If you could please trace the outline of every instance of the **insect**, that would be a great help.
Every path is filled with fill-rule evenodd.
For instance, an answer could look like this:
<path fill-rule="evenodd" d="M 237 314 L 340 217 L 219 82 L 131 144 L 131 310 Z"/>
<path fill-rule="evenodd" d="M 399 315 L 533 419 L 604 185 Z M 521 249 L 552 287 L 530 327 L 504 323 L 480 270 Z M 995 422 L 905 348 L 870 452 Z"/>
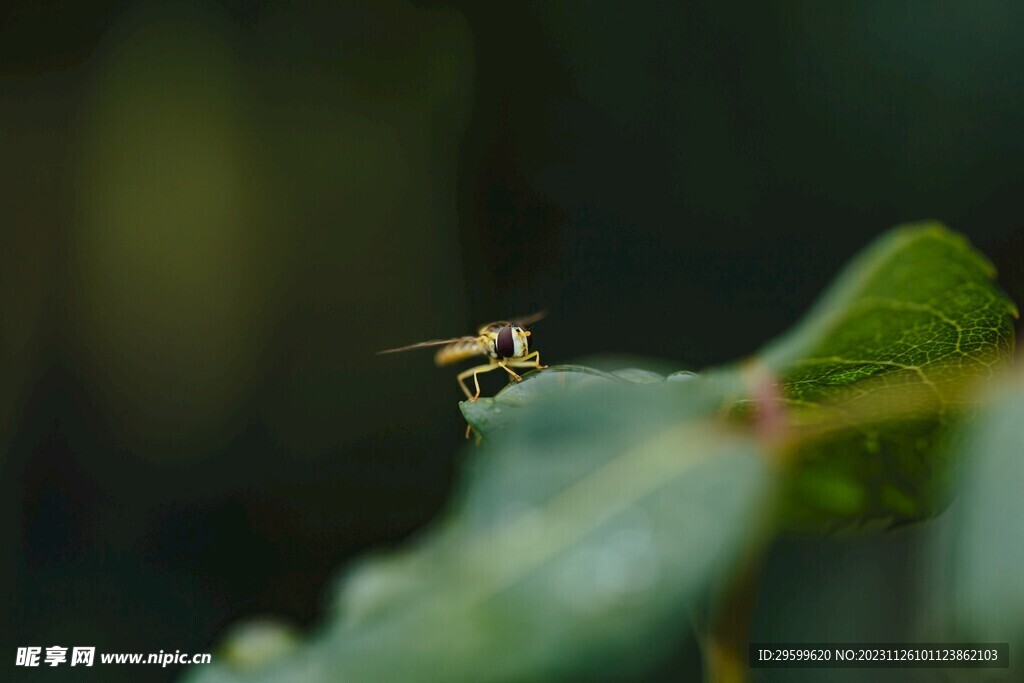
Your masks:
<path fill-rule="evenodd" d="M 458 384 L 470 401 L 476 401 L 480 394 L 478 374 L 500 368 L 506 371 L 513 381 L 521 381 L 522 377 L 512 368 L 533 368 L 542 369 L 548 366 L 541 365 L 538 352 L 529 350 L 528 338 L 532 335 L 525 327 L 543 318 L 545 312 L 540 312 L 512 321 L 501 321 L 489 323 L 480 327 L 477 336 L 467 336 L 428 341 L 378 352 L 379 355 L 427 347 L 441 346 L 435 354 L 435 363 L 439 366 L 449 365 L 474 356 L 485 356 L 489 362 L 468 369 L 460 373 L 457 378 Z M 475 394 L 470 391 L 465 382 L 470 377 L 474 378 Z"/>

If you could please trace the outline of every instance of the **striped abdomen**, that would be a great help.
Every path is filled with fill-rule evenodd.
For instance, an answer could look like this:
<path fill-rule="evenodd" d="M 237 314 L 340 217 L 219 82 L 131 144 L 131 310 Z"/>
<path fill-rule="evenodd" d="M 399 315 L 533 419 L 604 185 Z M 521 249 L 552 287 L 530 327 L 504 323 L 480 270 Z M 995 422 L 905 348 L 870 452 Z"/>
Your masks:
<path fill-rule="evenodd" d="M 467 358 L 480 355 L 489 356 L 489 354 L 486 343 L 478 339 L 454 342 L 441 348 L 435 355 L 435 362 L 437 366 L 442 366 L 458 362 Z"/>

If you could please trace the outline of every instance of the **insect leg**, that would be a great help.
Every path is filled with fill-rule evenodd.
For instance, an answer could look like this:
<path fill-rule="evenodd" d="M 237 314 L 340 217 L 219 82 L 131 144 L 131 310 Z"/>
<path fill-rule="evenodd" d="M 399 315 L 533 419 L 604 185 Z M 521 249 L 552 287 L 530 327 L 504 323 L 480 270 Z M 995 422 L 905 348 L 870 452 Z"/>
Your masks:
<path fill-rule="evenodd" d="M 548 367 L 540 363 L 538 350 L 533 352 L 521 358 L 509 363 L 510 366 L 519 368 L 526 367 L 541 369 Z M 530 364 L 529 359 L 534 357 L 534 362 Z"/>
<path fill-rule="evenodd" d="M 539 355 L 539 351 L 534 351 L 526 356 L 522 359 L 524 362 L 532 356 L 534 357 L 535 367 L 539 369 L 543 369 L 547 367 L 546 365 L 542 365 L 540 361 Z"/>
<path fill-rule="evenodd" d="M 512 370 L 508 366 L 505 361 L 500 361 L 496 364 L 510 374 L 514 381 L 521 381 L 523 378 Z"/>
<path fill-rule="evenodd" d="M 495 369 L 498 365 L 491 363 L 490 364 L 482 365 L 467 369 L 458 375 L 457 380 L 464 393 L 470 401 L 476 401 L 480 394 L 480 389 L 477 375 L 481 372 L 486 372 Z M 473 378 L 476 391 L 475 395 L 473 395 L 463 381 L 471 375 Z"/>

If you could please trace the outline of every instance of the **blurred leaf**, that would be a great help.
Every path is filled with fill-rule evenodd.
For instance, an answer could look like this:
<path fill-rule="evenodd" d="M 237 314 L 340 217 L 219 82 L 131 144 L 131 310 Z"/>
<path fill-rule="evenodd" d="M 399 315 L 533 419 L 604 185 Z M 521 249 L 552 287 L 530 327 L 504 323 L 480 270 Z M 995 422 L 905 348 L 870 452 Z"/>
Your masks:
<path fill-rule="evenodd" d="M 1021 494 L 1024 489 L 1024 381 L 1019 373 L 1014 387 L 993 393 L 984 413 L 959 444 L 960 462 L 963 468 L 962 488 L 957 503 L 950 511 L 948 536 L 933 559 L 934 566 L 951 568 L 951 585 L 943 588 L 945 602 L 952 600 L 954 623 L 963 637 L 1024 645 L 1024 505 Z"/>
<path fill-rule="evenodd" d="M 782 392 L 792 424 L 811 439 L 797 453 L 801 462 L 791 478 L 784 513 L 787 524 L 800 528 L 884 525 L 931 516 L 945 504 L 948 470 L 940 446 L 944 429 L 969 403 L 975 384 L 1011 355 L 1014 341 L 1012 318 L 1018 313 L 1012 302 L 992 283 L 994 268 L 962 237 L 935 223 L 898 227 L 857 256 L 795 330 L 766 347 L 757 357 L 782 381 Z"/>
<path fill-rule="evenodd" d="M 553 397 L 539 397 L 471 454 L 457 502 L 441 524 L 409 550 L 365 562 L 343 582 L 336 605 L 338 615 L 301 652 L 256 676 L 219 667 L 197 671 L 197 681 L 468 681 L 617 680 L 666 655 L 686 631 L 687 605 L 701 597 L 713 581 L 730 568 L 751 532 L 750 521 L 764 505 L 772 479 L 767 461 L 754 441 L 709 418 L 720 409 L 722 396 L 705 382 L 638 384 L 609 380 L 587 387 L 595 373 L 567 368 L 540 374 L 484 405 L 494 406 L 545 386 L 538 378 L 582 375 L 580 384 Z"/>

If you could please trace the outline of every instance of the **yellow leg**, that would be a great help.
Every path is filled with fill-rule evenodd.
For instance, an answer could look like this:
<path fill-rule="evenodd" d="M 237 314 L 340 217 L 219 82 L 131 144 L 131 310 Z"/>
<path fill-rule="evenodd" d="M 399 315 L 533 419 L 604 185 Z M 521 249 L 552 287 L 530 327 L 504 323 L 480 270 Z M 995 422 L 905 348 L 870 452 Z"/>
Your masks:
<path fill-rule="evenodd" d="M 497 364 L 499 366 L 511 375 L 512 379 L 517 382 L 521 381 L 522 377 L 509 368 L 508 364 L 504 361 L 498 361 Z"/>
<path fill-rule="evenodd" d="M 540 363 L 538 351 L 534 351 L 520 359 L 508 363 L 509 366 L 517 368 L 532 367 L 530 368 L 543 369 L 547 367 L 547 366 Z M 534 357 L 534 362 L 530 364 L 529 359 Z"/>
<path fill-rule="evenodd" d="M 548 367 L 540 364 L 539 357 L 539 352 L 535 351 L 519 359 L 503 361 L 498 361 L 497 364 L 507 371 L 516 382 L 522 381 L 522 377 L 513 371 L 511 368 L 531 368 L 542 369 Z M 534 362 L 530 362 L 530 358 L 534 358 Z"/>
<path fill-rule="evenodd" d="M 477 366 L 466 370 L 458 375 L 457 380 L 462 390 L 470 401 L 476 401 L 481 393 L 477 376 L 480 372 L 488 372 L 499 366 L 493 362 L 488 364 Z M 470 392 L 463 380 L 472 375 L 476 391 L 475 395 Z"/>

